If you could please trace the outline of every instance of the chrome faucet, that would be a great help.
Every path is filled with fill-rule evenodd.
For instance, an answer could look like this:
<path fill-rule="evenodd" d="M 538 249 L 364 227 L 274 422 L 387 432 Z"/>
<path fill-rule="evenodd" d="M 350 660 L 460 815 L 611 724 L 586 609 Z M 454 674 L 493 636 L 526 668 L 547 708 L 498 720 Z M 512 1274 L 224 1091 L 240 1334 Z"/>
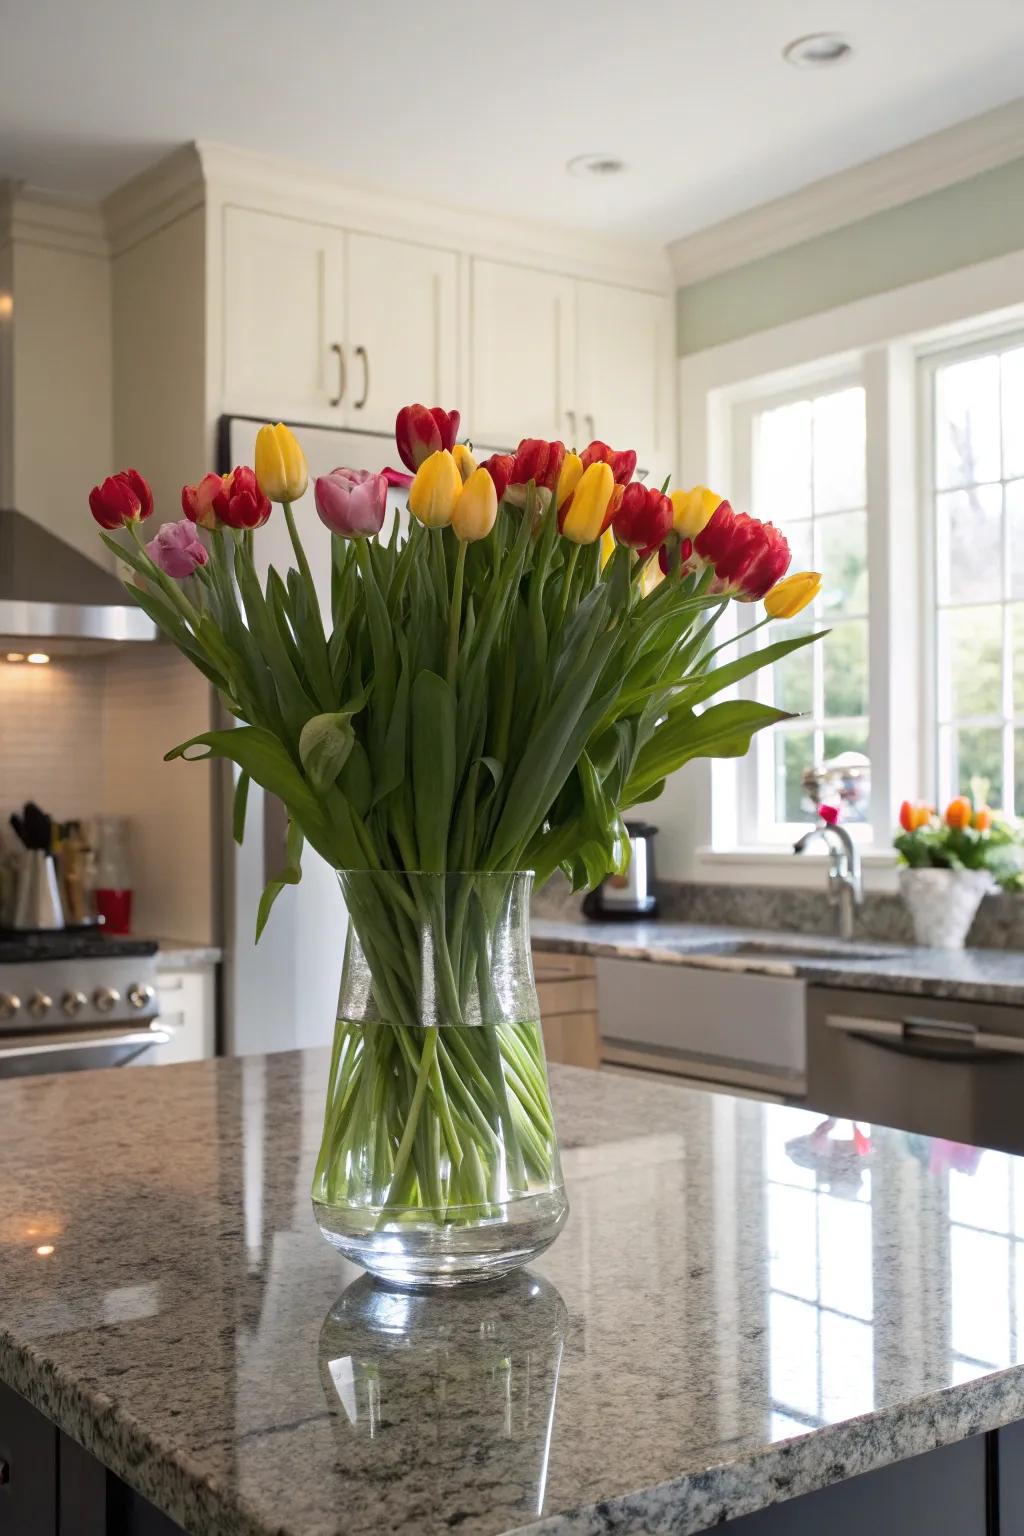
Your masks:
<path fill-rule="evenodd" d="M 827 845 L 829 857 L 828 886 L 828 901 L 836 908 L 838 936 L 845 940 L 853 939 L 855 908 L 862 903 L 863 893 L 860 857 L 858 850 L 846 828 L 837 824 L 822 823 L 809 830 L 794 844 L 794 852 L 801 855 L 816 838 L 822 838 Z"/>

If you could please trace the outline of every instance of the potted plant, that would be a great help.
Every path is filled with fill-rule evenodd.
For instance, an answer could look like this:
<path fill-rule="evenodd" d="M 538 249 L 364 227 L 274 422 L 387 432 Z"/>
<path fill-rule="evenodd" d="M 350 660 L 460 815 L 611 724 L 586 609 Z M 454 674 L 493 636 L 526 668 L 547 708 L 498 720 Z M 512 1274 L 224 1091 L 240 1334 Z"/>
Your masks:
<path fill-rule="evenodd" d="M 900 830 L 893 840 L 902 866 L 899 877 L 901 893 L 910 911 L 917 943 L 923 946 L 950 949 L 962 948 L 982 897 L 999 886 L 1010 889 L 1022 886 L 1021 836 L 1015 825 L 991 812 L 980 787 L 971 796 L 960 795 L 951 800 L 942 818 L 927 803 L 904 800 L 899 812 Z"/>

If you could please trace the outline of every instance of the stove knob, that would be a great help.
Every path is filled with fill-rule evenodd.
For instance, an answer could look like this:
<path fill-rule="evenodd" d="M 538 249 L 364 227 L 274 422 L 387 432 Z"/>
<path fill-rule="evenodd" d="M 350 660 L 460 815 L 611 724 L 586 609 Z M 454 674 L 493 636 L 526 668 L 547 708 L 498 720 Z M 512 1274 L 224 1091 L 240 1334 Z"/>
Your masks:
<path fill-rule="evenodd" d="M 120 994 L 116 989 L 108 987 L 100 987 L 93 993 L 93 1002 L 96 1009 L 104 1013 L 110 1012 L 120 1000 Z"/>
<path fill-rule="evenodd" d="M 146 1007 L 152 1000 L 155 994 L 153 987 L 147 984 L 133 983 L 127 990 L 127 1000 L 134 1009 L 140 1010 Z"/>
<path fill-rule="evenodd" d="M 10 1019 L 17 1014 L 21 1006 L 21 1000 L 17 995 L 4 993 L 0 993 L 0 1020 Z"/>
<path fill-rule="evenodd" d="M 69 991 L 62 997 L 61 1007 L 64 1014 L 70 1017 L 74 1017 L 84 1008 L 88 1006 L 88 997 L 82 991 Z"/>
<path fill-rule="evenodd" d="M 29 999 L 27 1005 L 28 1011 L 37 1019 L 42 1018 L 53 1006 L 53 998 L 42 991 L 36 991 Z"/>

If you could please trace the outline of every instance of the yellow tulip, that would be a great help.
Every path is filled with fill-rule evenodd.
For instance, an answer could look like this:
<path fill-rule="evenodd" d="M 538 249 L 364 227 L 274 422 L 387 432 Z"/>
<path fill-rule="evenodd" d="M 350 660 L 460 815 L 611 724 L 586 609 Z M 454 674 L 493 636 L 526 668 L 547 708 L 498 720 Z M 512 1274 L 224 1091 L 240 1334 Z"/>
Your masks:
<path fill-rule="evenodd" d="M 459 470 L 462 482 L 466 484 L 477 468 L 477 463 L 467 445 L 460 443 L 455 443 L 451 451 L 452 455 Z"/>
<path fill-rule="evenodd" d="M 574 492 L 583 473 L 584 468 L 581 457 L 573 451 L 567 451 L 564 457 L 556 489 L 556 507 L 560 510 L 564 504 Z"/>
<path fill-rule="evenodd" d="M 451 517 L 451 524 L 454 532 L 459 539 L 466 542 L 473 542 L 486 537 L 491 531 L 496 520 L 498 503 L 494 482 L 487 470 L 478 467 L 468 478 L 457 499 Z"/>
<path fill-rule="evenodd" d="M 724 498 L 705 486 L 699 485 L 687 491 L 673 491 L 670 498 L 673 508 L 673 527 L 681 538 L 694 539 L 705 527 Z"/>
<path fill-rule="evenodd" d="M 294 503 L 304 495 L 308 481 L 308 468 L 304 453 L 296 438 L 284 424 L 262 426 L 257 435 L 255 450 L 255 474 L 261 489 L 271 502 Z"/>
<path fill-rule="evenodd" d="M 451 522 L 454 509 L 463 489 L 461 476 L 452 453 L 447 450 L 438 450 L 425 459 L 416 472 L 409 494 L 409 509 L 418 520 L 429 528 L 443 527 Z"/>
<path fill-rule="evenodd" d="M 822 579 L 821 574 L 813 571 L 793 573 L 780 581 L 764 597 L 765 610 L 770 617 L 776 619 L 787 619 L 796 615 L 812 602 L 820 590 Z"/>
<path fill-rule="evenodd" d="M 594 462 L 586 468 L 579 479 L 561 526 L 562 535 L 577 544 L 592 544 L 603 532 L 607 513 L 615 490 L 615 483 L 611 466 L 602 462 Z"/>

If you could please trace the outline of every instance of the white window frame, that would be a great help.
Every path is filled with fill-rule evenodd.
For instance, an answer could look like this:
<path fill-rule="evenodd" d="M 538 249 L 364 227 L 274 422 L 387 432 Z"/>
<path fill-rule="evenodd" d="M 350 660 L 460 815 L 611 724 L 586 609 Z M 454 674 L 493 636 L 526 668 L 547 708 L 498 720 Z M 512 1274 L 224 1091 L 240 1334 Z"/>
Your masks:
<path fill-rule="evenodd" d="M 729 483 L 739 507 L 754 509 L 754 424 L 758 415 L 764 411 L 852 388 L 861 388 L 868 392 L 862 366 L 826 371 L 801 383 L 735 400 L 732 407 L 733 474 Z M 774 814 L 775 732 L 771 730 L 756 734 L 750 750 L 738 765 L 737 786 L 739 792 L 738 831 L 741 843 L 752 848 L 790 850 L 797 839 L 813 825 L 812 821 L 777 822 Z M 871 724 L 872 607 L 871 596 L 871 523 L 865 449 L 865 508 L 867 519 L 869 592 L 867 620 L 868 632 L 868 753 L 872 753 Z M 769 699 L 765 672 L 755 674 L 746 692 L 753 698 Z M 862 844 L 872 844 L 874 830 L 871 822 L 850 825 L 851 834 Z M 767 631 L 762 631 L 749 643 L 752 650 L 768 643 Z M 759 605 L 751 605 L 751 623 L 764 616 Z M 830 627 L 827 617 L 816 625 L 823 632 Z"/>
<path fill-rule="evenodd" d="M 919 481 L 921 459 L 918 357 L 925 352 L 1013 332 L 1024 324 L 1024 250 L 1018 250 L 685 355 L 678 362 L 679 462 L 686 484 L 700 481 L 727 492 L 732 489 L 733 417 L 735 402 L 795 386 L 803 389 L 844 370 L 863 369 L 868 423 L 869 580 L 873 631 L 870 654 L 874 844 L 862 853 L 868 889 L 895 889 L 895 862 L 891 838 L 900 799 L 910 792 L 935 797 L 935 756 L 929 746 L 932 690 L 929 606 L 920 593 L 929 569 Z M 652 814 L 660 826 L 661 869 L 677 878 L 817 886 L 822 877 L 812 862 L 778 848 L 745 846 L 738 827 L 739 766 L 734 760 L 695 764 L 672 778 Z"/>
<path fill-rule="evenodd" d="M 1024 328 L 1018 323 L 996 325 L 981 323 L 967 340 L 943 340 L 920 346 L 916 352 L 918 378 L 917 405 L 919 472 L 923 561 L 921 601 L 924 636 L 922 656 L 923 738 L 933 748 L 928 754 L 928 796 L 935 801 L 944 803 L 968 786 L 953 784 L 941 751 L 941 730 L 939 716 L 939 599 L 938 544 L 935 513 L 937 489 L 935 478 L 935 381 L 938 370 L 946 365 L 999 353 L 1024 346 Z M 1005 789 L 1013 795 L 1012 753 L 1008 745 L 1008 733 L 1024 727 L 1024 716 L 1014 710 L 1008 692 L 1004 692 L 1002 715 L 987 722 L 1003 731 L 1002 769 Z M 1005 630 L 1010 599 L 1002 595 L 999 600 L 1004 616 L 1004 651 L 1008 642 Z M 1014 806 L 1015 815 L 1024 817 L 1024 805 Z M 1003 554 L 1006 558 L 1006 528 L 1004 511 Z M 1013 680 L 1009 670 L 1004 672 L 1004 687 Z"/>

